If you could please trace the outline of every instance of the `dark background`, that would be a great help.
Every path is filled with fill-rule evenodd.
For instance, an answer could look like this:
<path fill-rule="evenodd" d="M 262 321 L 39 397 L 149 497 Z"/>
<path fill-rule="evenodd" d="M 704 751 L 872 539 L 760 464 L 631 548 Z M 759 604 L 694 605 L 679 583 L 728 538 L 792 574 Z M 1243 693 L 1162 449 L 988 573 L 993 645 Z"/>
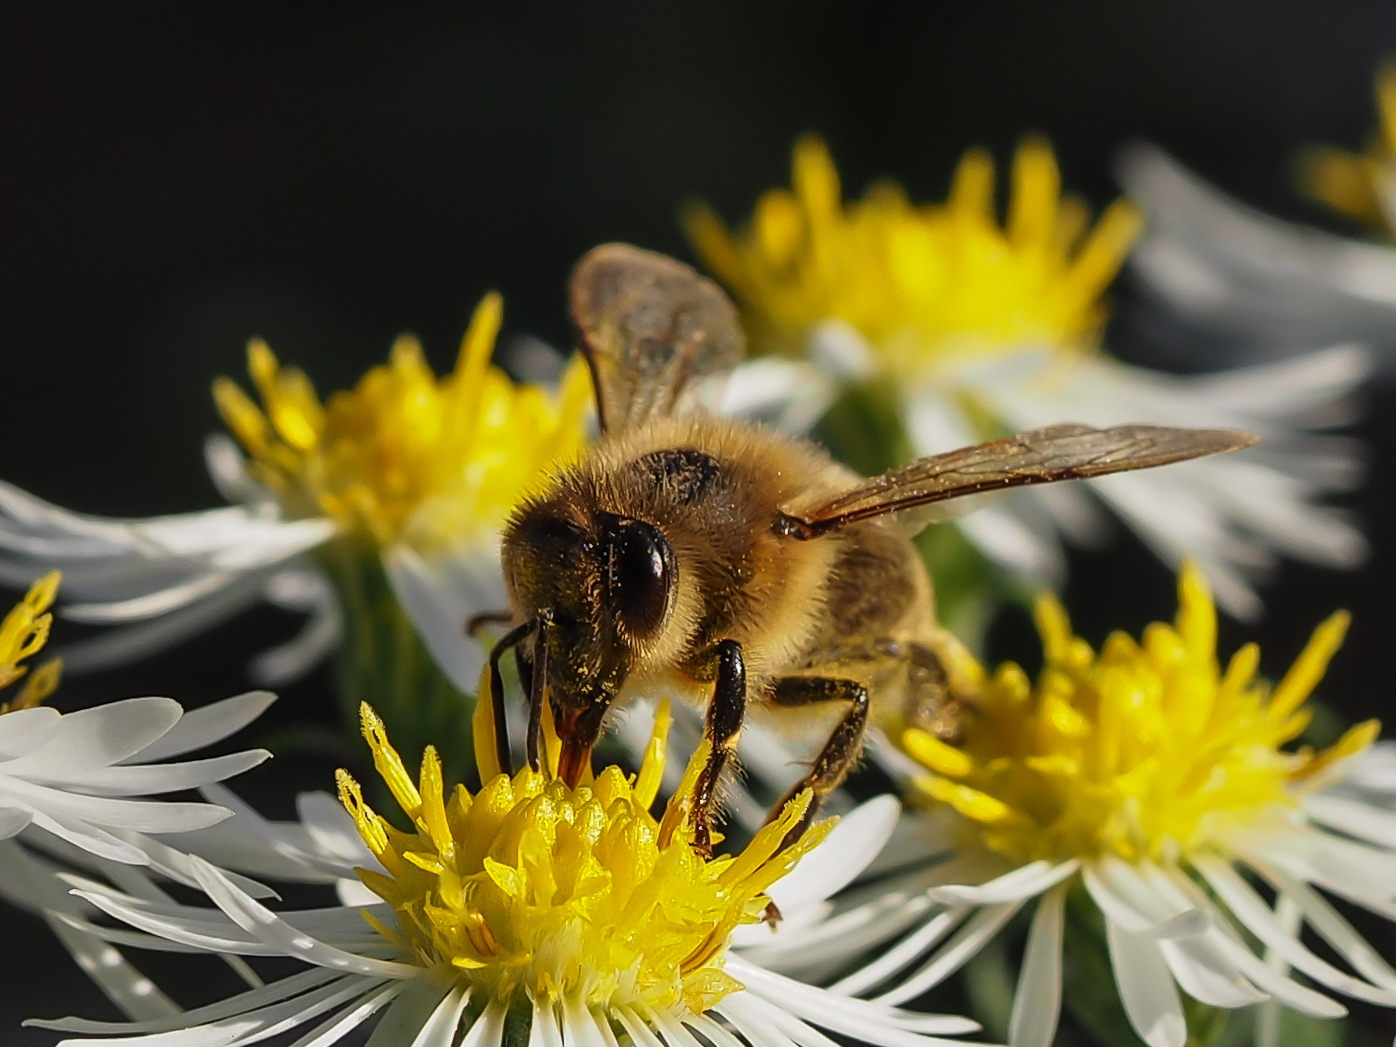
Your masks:
<path fill-rule="evenodd" d="M 1219 185 L 1272 212 L 1343 228 L 1295 195 L 1287 174 L 1295 149 L 1310 140 L 1359 147 L 1375 127 L 1371 74 L 1396 47 L 1396 11 L 1386 4 L 1150 0 L 1130 3 L 840 5 L 810 1 L 780 4 L 499 4 L 471 9 L 405 5 L 61 4 L 0 10 L 0 338 L 5 410 L 0 413 L 0 476 L 66 507 L 115 516 L 207 508 L 219 501 L 203 470 L 199 441 L 218 424 L 207 390 L 214 374 L 243 375 L 243 346 L 255 334 L 313 375 L 322 394 L 353 382 L 405 330 L 419 334 L 438 369 L 449 367 L 472 306 L 491 287 L 506 294 L 505 339 L 525 333 L 566 344 L 561 287 L 572 260 L 596 242 L 618 238 L 688 256 L 674 216 L 682 198 L 701 194 L 731 220 L 743 219 L 760 190 L 787 182 L 790 144 L 801 132 L 827 137 L 851 195 L 877 175 L 896 176 L 919 198 L 940 198 L 962 150 L 983 143 L 1005 164 L 1023 132 L 1049 134 L 1069 187 L 1100 205 L 1112 198 L 1111 157 L 1129 139 L 1155 140 Z M 1372 483 L 1354 499 L 1376 547 L 1369 567 L 1347 576 L 1288 565 L 1266 592 L 1273 610 L 1260 626 L 1225 628 L 1227 648 L 1260 638 L 1268 672 L 1281 672 L 1317 620 L 1335 606 L 1352 607 L 1357 621 L 1323 694 L 1353 720 L 1387 711 L 1394 474 L 1390 390 L 1376 389 L 1362 433 L 1373 446 Z M 137 693 L 167 693 L 193 705 L 240 690 L 246 657 L 295 625 L 268 610 L 155 661 L 97 680 L 71 679 L 56 700 L 60 707 Z M 3 913 L 0 1019 L 6 1043 L 22 1015 L 111 1014 L 34 919 Z M 1130 545 L 1077 561 L 1067 601 L 1087 638 L 1173 614 L 1172 577 L 1145 554 Z M 282 762 L 253 773 L 243 788 L 269 813 L 288 817 L 296 789 L 328 786 L 328 764 Z M 286 691 L 270 722 L 330 707 L 324 670 Z M 1109 344 L 1123 356 L 1138 338 L 1137 304 L 1122 284 Z M 170 981 L 182 1003 L 200 1002 L 228 980 L 218 972 Z M 1009 621 L 997 634 L 1001 653 L 1031 659 L 1027 630 Z M 181 964 L 145 964 L 175 977 Z M 19 1042 L 52 1042 L 31 1030 Z"/>

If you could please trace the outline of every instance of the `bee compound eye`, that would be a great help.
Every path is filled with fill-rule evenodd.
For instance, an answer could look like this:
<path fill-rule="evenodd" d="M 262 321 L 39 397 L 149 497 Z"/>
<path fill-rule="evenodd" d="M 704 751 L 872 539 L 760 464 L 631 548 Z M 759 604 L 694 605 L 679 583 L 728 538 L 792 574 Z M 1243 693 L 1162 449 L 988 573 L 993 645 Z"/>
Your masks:
<path fill-rule="evenodd" d="M 609 542 L 608 586 L 611 604 L 628 634 L 641 638 L 651 636 L 661 628 L 669 610 L 673 594 L 675 574 L 672 550 L 661 532 L 651 525 L 640 520 L 617 518 Z"/>

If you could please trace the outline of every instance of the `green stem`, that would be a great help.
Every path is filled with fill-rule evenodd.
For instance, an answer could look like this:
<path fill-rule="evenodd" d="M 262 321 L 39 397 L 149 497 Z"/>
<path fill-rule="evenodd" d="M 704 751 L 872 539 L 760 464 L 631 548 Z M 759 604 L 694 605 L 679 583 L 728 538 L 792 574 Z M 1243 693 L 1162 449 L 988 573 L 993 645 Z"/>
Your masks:
<path fill-rule="evenodd" d="M 329 544 L 321 556 L 338 591 L 344 611 L 344 632 L 339 653 L 339 687 L 344 730 L 354 739 L 359 738 L 359 703 L 367 701 L 384 720 L 390 739 L 411 772 L 416 772 L 424 746 L 435 745 L 442 759 L 445 782 L 463 781 L 473 766 L 470 721 L 473 699 L 456 688 L 436 665 L 392 591 L 377 549 L 366 542 L 345 538 Z"/>

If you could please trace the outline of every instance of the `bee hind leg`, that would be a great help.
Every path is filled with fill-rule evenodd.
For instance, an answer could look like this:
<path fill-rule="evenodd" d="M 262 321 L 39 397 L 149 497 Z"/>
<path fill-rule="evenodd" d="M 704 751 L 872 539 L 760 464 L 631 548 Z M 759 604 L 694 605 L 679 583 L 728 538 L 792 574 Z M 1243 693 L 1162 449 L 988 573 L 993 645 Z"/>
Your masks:
<path fill-rule="evenodd" d="M 807 789 L 813 791 L 811 802 L 798 823 L 790 830 L 782 844 L 782 848 L 792 845 L 814 820 L 826 796 L 841 783 L 860 756 L 869 713 L 869 694 L 864 684 L 848 679 L 811 676 L 791 676 L 777 680 L 768 701 L 776 707 L 792 708 L 839 701 L 849 703 L 849 708 L 828 739 L 808 771 L 771 810 L 767 817 L 767 824 L 776 819 L 787 804 Z"/>

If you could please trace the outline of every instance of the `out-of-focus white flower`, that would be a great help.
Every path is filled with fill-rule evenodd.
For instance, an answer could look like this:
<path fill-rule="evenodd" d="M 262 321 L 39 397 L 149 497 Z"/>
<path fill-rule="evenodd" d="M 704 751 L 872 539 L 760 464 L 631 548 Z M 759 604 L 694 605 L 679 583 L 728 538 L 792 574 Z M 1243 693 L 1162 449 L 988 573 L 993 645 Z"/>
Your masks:
<path fill-rule="evenodd" d="M 1396 819 L 1390 811 L 1396 766 L 1388 747 L 1368 748 L 1380 727 L 1375 721 L 1355 727 L 1327 751 L 1280 749 L 1308 724 L 1307 698 L 1341 641 L 1347 616 L 1330 617 L 1274 690 L 1255 677 L 1260 652 L 1248 644 L 1222 669 L 1216 659 L 1216 615 L 1199 571 L 1184 569 L 1176 624 L 1150 624 L 1140 642 L 1116 632 L 1098 654 L 1072 632 L 1062 608 L 1048 597 L 1038 603 L 1046 666 L 1034 686 L 1016 665 L 1005 665 L 987 682 L 960 749 L 908 730 L 902 744 L 924 772 L 913 788 L 944 805 L 907 825 L 893 861 L 921 860 L 917 871 L 888 878 L 820 925 L 766 942 L 756 958 L 790 973 L 827 969 L 880 945 L 878 959 L 829 988 L 859 994 L 884 986 L 877 998 L 893 1005 L 913 998 L 963 964 L 1029 902 L 1036 901 L 1011 1019 L 1010 1043 L 1046 1047 L 1053 1040 L 1062 993 L 1062 937 L 1069 892 L 1078 884 L 1102 919 L 1119 995 L 1132 1026 L 1150 1047 L 1182 1047 L 1188 1033 L 1178 990 L 1211 1007 L 1237 1008 L 1266 1002 L 1323 1018 L 1346 1013 L 1329 993 L 1396 1008 L 1396 974 L 1321 891 L 1396 921 Z M 1340 961 L 1324 959 L 1301 940 L 1305 924 Z M 1262 1043 L 1275 1044 L 1278 1022 L 1262 1021 Z M 1312 980 L 1318 991 L 1287 976 L 1290 967 Z M 1275 892 L 1273 905 L 1255 889 L 1255 879 Z"/>
<path fill-rule="evenodd" d="M 1124 364 L 1095 350 L 1105 315 L 1103 293 L 1141 228 L 1137 211 L 1124 201 L 1113 204 L 1091 230 L 1083 204 L 1061 196 L 1055 162 L 1047 145 L 1033 140 L 1021 146 L 1014 164 L 1008 222 L 1001 228 L 993 211 L 993 162 L 975 150 L 960 164 L 947 203 L 917 207 L 894 186 L 877 186 L 860 202 L 843 205 L 836 171 L 822 144 L 809 139 L 796 146 L 792 189 L 764 194 L 747 229 L 734 236 L 709 211 L 694 212 L 689 227 L 698 251 L 743 305 L 755 347 L 796 357 L 771 365 L 747 399 L 780 406 L 786 424 L 811 423 L 849 385 L 866 385 L 895 406 L 911 453 L 933 454 L 1012 432 L 1066 421 L 1101 427 L 1130 422 L 1254 429 L 1264 437 L 1259 449 L 1143 473 L 1021 491 L 957 520 L 964 534 L 987 558 L 1037 582 L 1059 583 L 1065 567 L 1060 535 L 1086 544 L 1100 540 L 1104 519 L 1089 491 L 1116 512 L 1171 566 L 1188 555 L 1204 566 L 1228 612 L 1253 617 L 1261 606 L 1250 581 L 1283 554 L 1331 566 L 1353 566 L 1366 556 L 1365 540 L 1342 514 L 1317 502 L 1358 482 L 1359 468 L 1350 444 L 1312 432 L 1346 420 L 1333 407 L 1368 374 L 1368 358 L 1356 348 L 1338 347 L 1287 363 L 1183 379 Z"/>
<path fill-rule="evenodd" d="M 1130 257 L 1130 272 L 1159 307 L 1158 324 L 1169 325 L 1168 343 L 1182 365 L 1207 368 L 1307 354 L 1316 347 L 1355 342 L 1371 348 L 1378 368 L 1388 376 L 1396 362 L 1396 248 L 1380 243 L 1344 237 L 1263 214 L 1220 191 L 1153 146 L 1136 145 L 1122 153 L 1117 173 L 1127 193 L 1150 219 L 1143 238 Z"/>
<path fill-rule="evenodd" d="M 73 513 L 0 483 L 0 579 L 25 583 L 43 566 L 59 566 L 78 601 L 60 609 L 67 618 L 122 627 L 64 651 L 70 668 L 94 669 L 139 657 L 211 626 L 261 600 L 311 615 L 300 636 L 254 662 L 254 677 L 268 684 L 294 678 L 332 650 L 344 629 L 382 616 L 376 604 L 386 587 L 412 620 L 442 670 L 461 691 L 472 691 L 484 654 L 461 630 L 474 613 L 500 611 L 507 604 L 497 561 L 498 534 L 510 508 L 539 471 L 576 453 L 585 439 L 591 389 L 583 365 L 573 365 L 556 394 L 534 385 L 517 385 L 489 361 L 503 311 L 499 296 L 491 293 L 477 307 L 452 374 L 437 378 L 413 338 L 399 339 L 387 365 L 371 369 L 352 391 L 336 393 L 323 405 L 303 372 L 281 367 L 265 343 L 252 342 L 248 367 L 262 402 L 259 407 L 229 379 L 215 383 L 217 405 L 248 457 L 224 436 L 211 439 L 205 449 L 210 473 L 233 507 L 147 519 L 113 520 Z"/>
<path fill-rule="evenodd" d="M 147 867 L 192 885 L 184 857 L 152 838 L 152 834 L 180 834 L 210 827 L 232 814 L 215 804 L 160 801 L 149 797 L 210 785 L 254 767 L 271 755 L 260 749 L 209 758 L 168 762 L 229 737 L 259 715 L 273 698 L 264 692 L 242 695 L 187 713 L 172 698 L 148 697 L 123 700 L 68 714 L 40 704 L 57 687 L 59 663 L 54 659 L 31 673 L 22 663 L 39 652 L 47 641 L 59 575 L 56 571 L 37 583 L 0 624 L 0 688 L 29 676 L 17 695 L 0 705 L 0 896 L 42 916 L 80 965 L 115 1003 L 133 1017 L 154 1017 L 174 1012 L 174 1006 L 112 947 L 72 922 L 89 908 L 69 895 L 57 879 L 54 858 L 91 868 Z"/>
<path fill-rule="evenodd" d="M 106 1023 L 69 1019 L 32 1023 L 85 1036 L 65 1043 L 161 1043 L 176 1028 L 232 1047 L 308 1026 L 300 1044 L 331 1045 L 384 1009 L 372 1042 L 497 1047 L 514 1012 L 530 1014 L 530 1043 L 617 1047 L 617 1025 L 637 1045 L 811 1047 L 829 1042 L 814 1026 L 881 1047 L 934 1047 L 977 1026 L 963 1019 L 909 1012 L 821 990 L 778 975 L 728 950 L 735 929 L 759 921 L 770 897 L 797 915 L 813 911 L 862 870 L 893 828 L 899 806 L 887 797 L 867 805 L 830 834 L 828 824 L 807 830 L 787 848 L 783 845 L 809 797 L 802 797 L 736 856 L 709 858 L 694 846 L 688 816 L 702 753 L 661 819 L 650 816 L 664 761 L 663 717 L 640 773 L 632 779 L 613 766 L 574 791 L 554 776 L 556 768 L 495 775 L 473 796 L 460 787 L 447 798 L 434 750 L 424 753 L 419 783 L 411 780 L 373 713 L 365 709 L 365 728 L 380 773 L 413 824 L 412 833 L 399 833 L 364 804 L 356 783 L 341 771 L 340 794 L 375 862 L 360 877 L 382 900 L 375 904 L 275 914 L 202 859 L 191 860 L 201 885 L 219 909 L 191 908 L 83 883 L 79 895 L 138 930 L 100 930 L 115 940 L 185 950 L 293 956 L 311 969 L 180 1016 L 132 1023 Z M 303 840 L 325 860 L 344 862 L 342 843 L 313 832 Z M 244 864 L 261 865 L 266 844 L 243 836 L 253 852 Z"/>

